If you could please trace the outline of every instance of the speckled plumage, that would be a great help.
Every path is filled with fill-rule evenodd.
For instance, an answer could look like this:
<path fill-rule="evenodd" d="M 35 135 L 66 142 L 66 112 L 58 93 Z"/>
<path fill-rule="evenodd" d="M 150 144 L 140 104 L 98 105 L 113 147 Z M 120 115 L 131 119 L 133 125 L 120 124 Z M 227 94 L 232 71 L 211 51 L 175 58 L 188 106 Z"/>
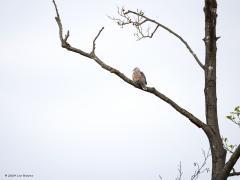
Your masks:
<path fill-rule="evenodd" d="M 141 88 L 145 90 L 147 89 L 146 87 L 147 83 L 146 78 L 143 72 L 141 71 L 139 71 L 141 70 L 137 67 L 133 69 L 132 80 L 138 84 Z"/>

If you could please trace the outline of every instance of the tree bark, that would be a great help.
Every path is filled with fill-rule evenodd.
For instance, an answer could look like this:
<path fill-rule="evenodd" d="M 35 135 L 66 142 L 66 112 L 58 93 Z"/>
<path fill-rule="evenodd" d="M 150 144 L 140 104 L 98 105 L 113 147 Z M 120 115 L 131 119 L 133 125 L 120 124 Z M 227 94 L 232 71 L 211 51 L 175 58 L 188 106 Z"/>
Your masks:
<path fill-rule="evenodd" d="M 217 48 L 216 43 L 217 39 L 216 34 L 216 30 L 217 8 L 217 4 L 216 0 L 205 0 L 205 5 L 204 9 L 205 17 L 205 36 L 204 40 L 205 44 L 205 87 L 204 91 L 205 95 L 205 100 L 206 118 L 207 124 L 210 128 L 212 130 L 206 133 L 208 137 L 211 149 L 212 157 L 212 180 L 224 180 L 228 178 L 223 175 L 223 169 L 225 164 L 226 156 L 226 151 L 223 147 L 222 140 L 219 129 L 218 121 L 217 108 L 216 80 L 216 56 Z"/>

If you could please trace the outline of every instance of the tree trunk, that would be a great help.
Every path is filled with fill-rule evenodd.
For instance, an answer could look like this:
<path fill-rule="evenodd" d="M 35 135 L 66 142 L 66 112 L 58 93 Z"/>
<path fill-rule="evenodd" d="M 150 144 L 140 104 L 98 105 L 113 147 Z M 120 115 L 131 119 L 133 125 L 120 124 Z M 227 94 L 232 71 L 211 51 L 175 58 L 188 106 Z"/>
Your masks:
<path fill-rule="evenodd" d="M 217 49 L 216 44 L 217 39 L 216 34 L 216 30 L 217 8 L 217 4 L 216 0 L 205 0 L 205 5 L 204 9 L 205 15 L 205 36 L 204 40 L 205 44 L 205 73 L 205 90 L 204 88 L 205 96 L 205 101 L 206 117 L 207 125 L 211 128 L 211 133 L 207 133 L 211 149 L 212 157 L 212 180 L 225 180 L 228 178 L 223 175 L 223 168 L 225 163 L 226 157 L 226 151 L 223 147 L 222 141 L 219 129 L 218 121 L 217 108 L 216 82 L 216 53 Z"/>

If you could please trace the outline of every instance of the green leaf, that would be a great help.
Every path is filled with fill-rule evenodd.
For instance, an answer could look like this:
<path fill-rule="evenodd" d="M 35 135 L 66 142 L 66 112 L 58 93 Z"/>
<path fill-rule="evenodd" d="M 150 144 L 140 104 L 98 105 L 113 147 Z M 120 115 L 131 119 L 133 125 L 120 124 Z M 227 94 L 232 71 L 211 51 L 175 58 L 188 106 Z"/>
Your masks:
<path fill-rule="evenodd" d="M 233 119 L 232 115 L 229 115 L 225 117 L 228 119 L 231 120 L 233 120 Z"/>
<path fill-rule="evenodd" d="M 235 107 L 234 111 L 239 112 L 240 112 L 240 106 L 236 106 L 238 107 Z"/>

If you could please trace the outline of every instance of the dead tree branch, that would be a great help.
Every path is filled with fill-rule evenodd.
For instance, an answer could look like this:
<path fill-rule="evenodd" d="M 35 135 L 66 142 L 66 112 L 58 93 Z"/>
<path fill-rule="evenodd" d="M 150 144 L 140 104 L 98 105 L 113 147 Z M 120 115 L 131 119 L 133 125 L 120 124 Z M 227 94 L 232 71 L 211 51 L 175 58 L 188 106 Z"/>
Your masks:
<path fill-rule="evenodd" d="M 90 53 L 95 54 L 96 45 L 96 41 L 97 39 L 100 35 L 104 28 L 105 27 L 102 27 L 95 38 L 94 37 L 93 44 L 92 52 Z"/>
<path fill-rule="evenodd" d="M 199 163 L 195 162 L 194 165 L 197 169 L 195 171 L 191 178 L 191 180 L 196 180 L 199 176 L 201 174 L 205 172 L 209 172 L 210 171 L 208 167 L 207 169 L 205 166 L 209 157 L 211 156 L 210 149 L 209 149 L 207 153 L 206 155 L 206 153 L 203 149 L 202 152 L 202 153 L 204 157 L 204 160 L 202 164 L 200 166 Z"/>
<path fill-rule="evenodd" d="M 118 13 L 122 19 L 111 17 L 110 18 L 115 21 L 116 21 L 118 25 L 122 27 L 125 25 L 131 24 L 137 29 L 137 33 L 135 34 L 139 40 L 143 38 L 152 38 L 155 33 L 159 27 L 160 27 L 166 30 L 170 33 L 174 35 L 176 37 L 184 44 L 196 61 L 200 67 L 201 67 L 204 71 L 205 67 L 201 62 L 194 51 L 192 49 L 188 43 L 178 34 L 166 26 L 160 23 L 153 19 L 149 18 L 148 17 L 144 15 L 143 11 L 139 10 L 137 12 L 129 10 L 127 12 L 123 7 L 120 11 L 118 7 Z M 153 23 L 155 26 L 154 30 L 150 33 L 148 28 L 147 33 L 145 35 L 142 29 L 142 25 L 147 23 L 148 22 Z M 133 18 L 129 15 L 134 15 L 138 17 L 133 20 Z"/>
<path fill-rule="evenodd" d="M 180 161 L 178 169 L 178 176 L 174 179 L 177 180 L 181 180 L 183 172 L 182 169 L 181 161 Z"/>
<path fill-rule="evenodd" d="M 95 53 L 95 42 L 100 35 L 101 31 L 102 33 L 103 28 L 99 31 L 93 42 L 93 47 L 92 52 L 88 53 L 80 49 L 74 47 L 70 45 L 67 41 L 69 36 L 69 31 L 67 34 L 64 39 L 63 36 L 63 28 L 57 6 L 54 0 L 53 1 L 56 12 L 56 16 L 55 19 L 58 25 L 59 31 L 59 35 L 62 47 L 68 50 L 79 54 L 85 57 L 87 57 L 93 60 L 98 64 L 104 69 L 116 75 L 124 81 L 129 84 L 141 90 L 143 90 L 134 82 L 118 70 L 104 63 Z M 163 94 L 161 93 L 153 87 L 146 87 L 147 89 L 143 91 L 153 94 L 173 107 L 176 111 L 180 113 L 190 120 L 190 122 L 191 122 L 199 128 L 206 129 L 208 129 L 207 125 L 204 123 L 199 119 L 189 112 L 180 106 L 172 100 Z"/>

